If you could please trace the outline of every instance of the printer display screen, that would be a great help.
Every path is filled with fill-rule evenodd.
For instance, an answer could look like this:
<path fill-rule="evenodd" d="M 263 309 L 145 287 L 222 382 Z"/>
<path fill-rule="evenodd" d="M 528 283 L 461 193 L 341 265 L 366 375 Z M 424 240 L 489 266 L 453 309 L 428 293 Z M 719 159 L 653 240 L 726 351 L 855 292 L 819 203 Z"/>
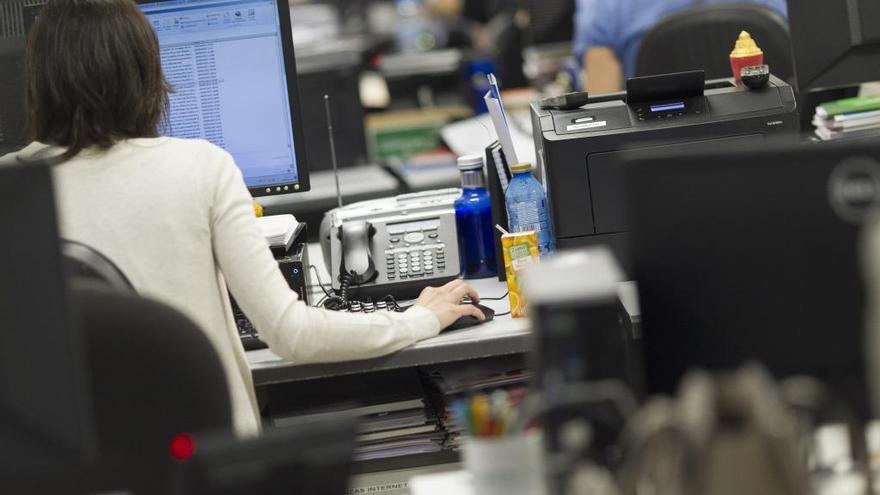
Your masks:
<path fill-rule="evenodd" d="M 681 110 L 685 109 L 685 104 L 682 102 L 674 102 L 676 103 L 671 103 L 654 105 L 650 105 L 650 111 L 653 113 L 666 112 L 676 110 Z"/>

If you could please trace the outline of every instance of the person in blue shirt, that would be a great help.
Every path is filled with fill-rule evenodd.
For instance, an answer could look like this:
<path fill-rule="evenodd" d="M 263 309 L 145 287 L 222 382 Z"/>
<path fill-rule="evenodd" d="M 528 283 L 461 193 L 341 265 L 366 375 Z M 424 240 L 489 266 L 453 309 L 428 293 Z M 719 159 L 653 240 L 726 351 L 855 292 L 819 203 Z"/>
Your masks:
<path fill-rule="evenodd" d="M 671 14 L 702 3 L 737 3 L 730 0 L 576 0 L 574 44 L 575 57 L 583 64 L 585 86 L 590 93 L 597 94 L 621 90 L 625 79 L 634 75 L 636 60 L 643 36 L 661 19 Z M 746 2 L 767 6 L 787 16 L 786 0 L 749 0 Z"/>

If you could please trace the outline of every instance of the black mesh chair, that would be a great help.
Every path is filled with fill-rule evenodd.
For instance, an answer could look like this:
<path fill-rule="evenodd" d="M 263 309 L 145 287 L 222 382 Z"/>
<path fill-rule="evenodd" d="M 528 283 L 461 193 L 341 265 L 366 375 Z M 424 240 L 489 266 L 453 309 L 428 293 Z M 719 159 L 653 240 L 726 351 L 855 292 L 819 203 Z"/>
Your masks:
<path fill-rule="evenodd" d="M 142 495 L 165 493 L 172 482 L 176 465 L 170 454 L 171 442 L 180 435 L 207 433 L 230 433 L 233 425 L 231 403 L 224 370 L 217 354 L 207 337 L 190 319 L 165 304 L 136 295 L 122 272 L 108 259 L 90 247 L 77 243 L 65 242 L 62 249 L 68 274 L 72 311 L 80 323 L 85 339 L 100 459 L 93 473 L 81 480 L 74 492 L 89 493 L 116 490 Z"/>
<path fill-rule="evenodd" d="M 793 73 L 790 37 L 786 20 L 774 10 L 759 5 L 731 3 L 727 4 L 699 5 L 669 16 L 660 21 L 644 36 L 637 59 L 636 76 L 652 75 L 703 69 L 708 79 L 731 76 L 729 55 L 740 32 L 744 29 L 751 34 L 765 54 L 765 61 L 774 75 L 788 81 L 792 79 Z"/>
<path fill-rule="evenodd" d="M 107 257 L 97 250 L 85 244 L 76 241 L 66 240 L 61 240 L 61 253 L 67 278 L 83 278 L 99 282 L 109 287 L 122 292 L 135 292 L 134 287 L 122 271 Z"/>

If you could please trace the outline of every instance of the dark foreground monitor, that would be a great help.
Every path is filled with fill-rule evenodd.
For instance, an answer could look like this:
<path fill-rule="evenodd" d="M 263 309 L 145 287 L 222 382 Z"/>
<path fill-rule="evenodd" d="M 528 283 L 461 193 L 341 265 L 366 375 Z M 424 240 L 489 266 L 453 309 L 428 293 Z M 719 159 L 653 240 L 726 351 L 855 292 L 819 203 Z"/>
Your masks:
<path fill-rule="evenodd" d="M 866 206 L 876 201 L 880 180 L 880 147 L 805 146 L 794 148 L 738 153 L 720 150 L 714 154 L 652 158 L 631 163 L 627 173 L 635 278 L 638 282 L 643 312 L 646 386 L 649 393 L 672 393 L 686 370 L 697 367 L 713 370 L 731 369 L 750 361 L 761 361 L 777 378 L 806 373 L 822 379 L 863 419 L 869 417 L 863 342 L 864 291 L 859 262 L 859 237 Z"/>
<path fill-rule="evenodd" d="M 0 484 L 0 493 L 65 493 L 63 479 L 79 474 L 93 457 L 95 444 L 81 336 L 71 322 L 63 276 L 49 168 L 38 165 L 0 165 L 0 309 Z"/>
<path fill-rule="evenodd" d="M 196 441 L 194 457 L 181 464 L 176 495 L 340 495 L 348 489 L 356 428 L 355 418 L 341 420 L 324 421 L 300 426 L 267 431 L 259 438 L 243 440 L 227 437 L 217 437 Z"/>
<path fill-rule="evenodd" d="M 823 1 L 788 0 L 788 13 L 798 88 L 800 92 L 854 86 L 864 82 L 880 80 L 880 2 L 872 0 Z"/>

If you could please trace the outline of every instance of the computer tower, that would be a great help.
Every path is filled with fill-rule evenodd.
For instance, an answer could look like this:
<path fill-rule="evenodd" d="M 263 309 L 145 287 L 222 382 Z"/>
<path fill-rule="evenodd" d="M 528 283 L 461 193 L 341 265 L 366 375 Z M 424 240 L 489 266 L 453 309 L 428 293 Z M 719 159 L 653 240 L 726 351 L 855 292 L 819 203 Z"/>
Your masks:
<path fill-rule="evenodd" d="M 308 250 L 307 245 L 307 227 L 305 223 L 300 222 L 296 228 L 291 244 L 287 246 L 276 246 L 271 248 L 272 253 L 278 263 L 279 270 L 290 288 L 296 292 L 300 300 L 309 305 L 309 289 L 310 284 Z M 256 329 L 232 297 L 230 296 L 234 316 L 242 343 L 246 350 L 262 349 L 268 346 L 260 339 Z"/>

